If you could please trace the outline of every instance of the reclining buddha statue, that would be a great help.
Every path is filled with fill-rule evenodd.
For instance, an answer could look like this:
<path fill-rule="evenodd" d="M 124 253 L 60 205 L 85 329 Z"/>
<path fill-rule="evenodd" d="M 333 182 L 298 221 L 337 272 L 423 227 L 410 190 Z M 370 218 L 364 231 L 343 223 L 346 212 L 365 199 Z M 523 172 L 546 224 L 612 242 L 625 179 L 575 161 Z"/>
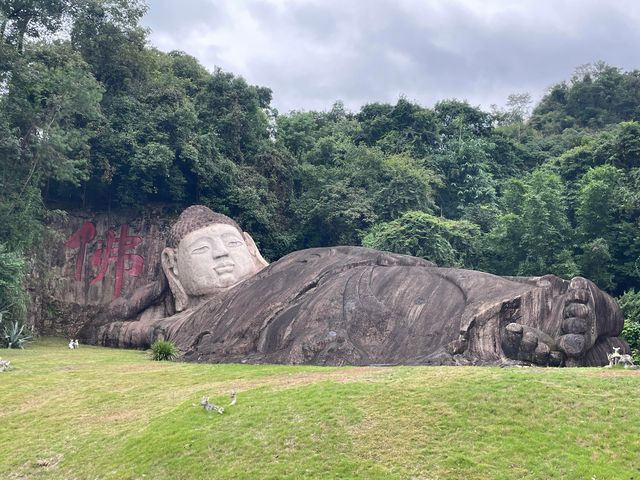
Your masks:
<path fill-rule="evenodd" d="M 186 361 L 314 364 L 321 365 L 427 364 L 437 365 L 522 363 L 555 366 L 592 366 L 608 364 L 607 353 L 617 346 L 627 353 L 628 345 L 618 337 L 623 326 L 623 316 L 615 300 L 587 279 L 576 277 L 568 281 L 552 275 L 537 277 L 502 277 L 483 272 L 452 268 L 441 268 L 424 259 L 358 247 L 313 248 L 292 253 L 269 265 L 261 256 L 253 240 L 236 222 L 201 205 L 187 208 L 172 227 L 161 260 L 166 280 L 150 286 L 126 300 L 119 299 L 86 324 L 80 335 L 86 342 L 112 346 L 145 348 L 158 338 L 174 341 Z"/>

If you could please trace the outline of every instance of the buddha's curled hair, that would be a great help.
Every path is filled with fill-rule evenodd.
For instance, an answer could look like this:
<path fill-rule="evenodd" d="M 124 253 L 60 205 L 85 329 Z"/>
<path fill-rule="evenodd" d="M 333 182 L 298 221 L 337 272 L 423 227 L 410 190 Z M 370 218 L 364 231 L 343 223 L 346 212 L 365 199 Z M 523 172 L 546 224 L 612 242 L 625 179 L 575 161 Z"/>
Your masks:
<path fill-rule="evenodd" d="M 175 224 L 171 228 L 167 241 L 167 247 L 176 248 L 180 241 L 187 235 L 192 232 L 204 227 L 215 224 L 225 224 L 233 226 L 242 234 L 242 230 L 234 220 L 223 214 L 214 212 L 204 205 L 195 205 L 189 207 L 182 212 Z"/>

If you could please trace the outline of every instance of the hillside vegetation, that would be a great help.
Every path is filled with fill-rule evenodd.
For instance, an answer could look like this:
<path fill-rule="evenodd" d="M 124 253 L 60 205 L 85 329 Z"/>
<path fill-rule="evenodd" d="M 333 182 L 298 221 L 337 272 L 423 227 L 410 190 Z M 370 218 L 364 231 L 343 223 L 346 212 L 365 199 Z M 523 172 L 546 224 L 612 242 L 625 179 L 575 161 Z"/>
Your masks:
<path fill-rule="evenodd" d="M 74 208 L 114 209 L 160 203 L 179 209 L 199 202 L 234 218 L 253 235 L 266 257 L 271 261 L 300 248 L 335 245 L 363 245 L 424 257 L 443 265 L 479 269 L 502 275 L 584 275 L 614 295 L 625 295 L 627 305 L 637 305 L 640 264 L 640 73 L 598 63 L 579 69 L 571 79 L 553 85 L 536 106 L 527 94 L 510 95 L 504 108 L 488 112 L 460 100 L 446 99 L 428 107 L 400 97 L 395 104 L 371 103 L 352 113 L 338 101 L 327 111 L 277 112 L 271 105 L 271 90 L 219 69 L 209 72 L 186 52 L 160 52 L 147 44 L 147 33 L 139 23 L 147 7 L 139 0 L 31 0 L 0 3 L 0 310 L 9 318 L 24 319 L 25 301 L 21 285 L 25 262 L 39 251 L 41 231 L 48 218 Z M 639 318 L 628 313 L 627 338 L 638 348 Z"/>
<path fill-rule="evenodd" d="M 12 362 L 13 368 L 0 374 L 0 446 L 0 479 L 137 479 L 141 478 L 292 479 L 306 478 L 419 479 L 451 478 L 478 479 L 633 479 L 640 468 L 640 413 L 637 408 L 638 371 L 595 369 L 512 369 L 465 367 L 308 367 L 245 365 L 204 365 L 150 361 L 149 353 L 86 346 L 70 351 L 63 340 L 42 340 L 22 351 L 4 351 L 2 356 Z M 227 408 L 223 414 L 207 413 L 199 404 L 202 395 Z M 237 390 L 237 405 L 228 406 L 230 391 Z"/>

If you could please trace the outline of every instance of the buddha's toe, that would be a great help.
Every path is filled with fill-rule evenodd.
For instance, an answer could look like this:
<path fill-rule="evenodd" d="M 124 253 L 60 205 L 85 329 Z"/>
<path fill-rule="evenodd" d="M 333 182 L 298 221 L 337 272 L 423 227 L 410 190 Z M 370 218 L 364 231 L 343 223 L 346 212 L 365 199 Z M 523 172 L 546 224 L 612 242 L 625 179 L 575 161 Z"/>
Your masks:
<path fill-rule="evenodd" d="M 576 365 L 580 364 L 580 358 L 590 346 L 592 334 L 595 328 L 595 316 L 593 306 L 593 301 L 587 280 L 581 277 L 574 277 L 571 281 L 564 302 L 564 307 L 562 312 L 561 335 L 558 339 L 558 348 L 567 356 L 567 365 Z"/>
<path fill-rule="evenodd" d="M 507 325 L 504 329 L 502 336 L 502 348 L 505 355 L 509 358 L 516 360 L 525 361 L 541 365 L 552 365 L 557 366 L 563 363 L 563 356 L 561 352 L 557 351 L 553 340 L 543 332 L 533 328 L 513 322 Z"/>

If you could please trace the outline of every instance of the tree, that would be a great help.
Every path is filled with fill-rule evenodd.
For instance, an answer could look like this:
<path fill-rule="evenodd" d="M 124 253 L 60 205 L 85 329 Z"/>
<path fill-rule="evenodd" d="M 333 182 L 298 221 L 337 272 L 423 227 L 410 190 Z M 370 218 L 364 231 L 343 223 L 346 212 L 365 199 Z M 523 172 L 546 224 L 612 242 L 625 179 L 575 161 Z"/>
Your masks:
<path fill-rule="evenodd" d="M 96 78 L 106 89 L 108 94 L 131 87 L 133 83 L 142 79 L 147 75 L 147 67 L 145 46 L 147 31 L 138 24 L 148 7 L 140 0 L 84 0 L 77 3 L 71 30 L 71 41 L 75 50 L 79 51 L 91 67 Z"/>
<path fill-rule="evenodd" d="M 401 97 L 394 106 L 382 104 L 371 104 L 363 106 L 360 113 L 356 117 L 362 128 L 361 132 L 355 139 L 358 143 L 363 142 L 367 145 L 372 146 L 377 145 L 384 153 L 391 154 L 407 153 L 417 158 L 425 157 L 438 143 L 438 122 L 434 112 L 409 101 Z"/>
<path fill-rule="evenodd" d="M 379 186 L 374 191 L 373 205 L 378 218 L 383 221 L 395 219 L 405 212 L 415 210 L 432 213 L 435 206 L 433 186 L 441 185 L 440 179 L 433 172 L 422 167 L 407 154 L 385 157 Z"/>
<path fill-rule="evenodd" d="M 559 133 L 566 128 L 575 127 L 597 129 L 624 121 L 640 120 L 640 71 L 625 72 L 618 68 L 610 66 L 603 62 L 596 62 L 595 64 L 578 67 L 569 82 L 562 82 L 553 86 L 534 109 L 531 119 L 531 125 L 546 134 Z"/>
<path fill-rule="evenodd" d="M 523 204 L 522 217 L 524 228 L 520 246 L 524 253 L 524 260 L 519 268 L 519 275 L 542 275 L 546 273 L 554 273 L 560 276 L 568 277 L 572 276 L 577 272 L 577 268 L 572 258 L 572 244 L 571 231 L 568 219 L 564 185 L 558 176 L 544 169 L 538 169 L 529 176 Z"/>
<path fill-rule="evenodd" d="M 435 169 L 442 177 L 443 182 L 438 190 L 438 203 L 441 207 L 443 215 L 450 218 L 462 218 L 467 211 L 471 211 L 471 206 L 493 205 L 496 200 L 495 181 L 491 172 L 489 152 L 490 145 L 485 140 L 474 137 L 470 137 L 461 140 L 455 139 L 448 143 L 443 152 L 434 157 Z"/>
<path fill-rule="evenodd" d="M 611 158 L 616 166 L 625 169 L 640 167 L 640 123 L 633 121 L 619 123 L 611 147 Z"/>
<path fill-rule="evenodd" d="M 591 280 L 595 283 L 602 289 L 612 291 L 615 287 L 614 276 L 612 270 L 612 255 L 611 255 L 608 242 L 602 238 L 598 238 L 585 242 L 582 246 L 583 253 L 578 256 L 579 267 L 581 275 Z"/>
<path fill-rule="evenodd" d="M 619 210 L 621 205 L 623 192 L 622 193 L 623 172 L 612 165 L 602 165 L 587 171 L 577 184 L 579 188 L 577 197 L 576 220 L 579 232 L 582 237 L 593 239 L 597 238 L 610 239 L 615 235 L 615 225 L 619 220 Z"/>
<path fill-rule="evenodd" d="M 0 243 L 0 324 L 2 319 L 3 314 L 20 323 L 24 321 L 26 313 L 28 299 L 24 288 L 25 272 L 25 262 L 21 255 L 13 251 L 9 250 L 5 244 Z"/>
<path fill-rule="evenodd" d="M 544 168 L 539 168 L 530 174 L 521 182 L 512 182 L 507 194 L 514 204 L 507 206 L 507 211 L 498 218 L 495 226 L 483 239 L 484 260 L 489 270 L 502 274 L 539 275 L 554 273 L 560 276 L 569 277 L 575 275 L 578 269 L 573 258 L 573 238 L 568 218 L 564 186 L 559 176 Z"/>
<path fill-rule="evenodd" d="M 55 33 L 62 28 L 63 22 L 75 4 L 72 0 L 5 0 L 0 5 L 0 42 L 14 47 L 19 53 L 23 52 L 26 39 L 37 39 L 49 33 Z"/>
<path fill-rule="evenodd" d="M 40 190 L 52 182 L 73 186 L 79 185 L 89 177 L 89 150 L 88 143 L 94 132 L 93 125 L 101 119 L 99 106 L 102 90 L 92 76 L 87 65 L 78 54 L 73 52 L 67 42 L 56 42 L 50 45 L 42 44 L 30 45 L 14 68 L 4 96 L 0 97 L 0 111 L 5 120 L 0 126 L 0 141 L 5 155 L 0 160 L 0 229 L 6 235 L 4 239 L 13 247 L 29 248 L 36 237 L 34 231 L 41 213 Z"/>
<path fill-rule="evenodd" d="M 467 136 L 480 137 L 485 137 L 491 134 L 493 121 L 491 115 L 475 107 L 472 107 L 467 101 L 451 100 L 446 100 L 436 103 L 434 110 L 439 125 L 440 135 L 445 141 L 457 138 L 459 140 Z"/>

